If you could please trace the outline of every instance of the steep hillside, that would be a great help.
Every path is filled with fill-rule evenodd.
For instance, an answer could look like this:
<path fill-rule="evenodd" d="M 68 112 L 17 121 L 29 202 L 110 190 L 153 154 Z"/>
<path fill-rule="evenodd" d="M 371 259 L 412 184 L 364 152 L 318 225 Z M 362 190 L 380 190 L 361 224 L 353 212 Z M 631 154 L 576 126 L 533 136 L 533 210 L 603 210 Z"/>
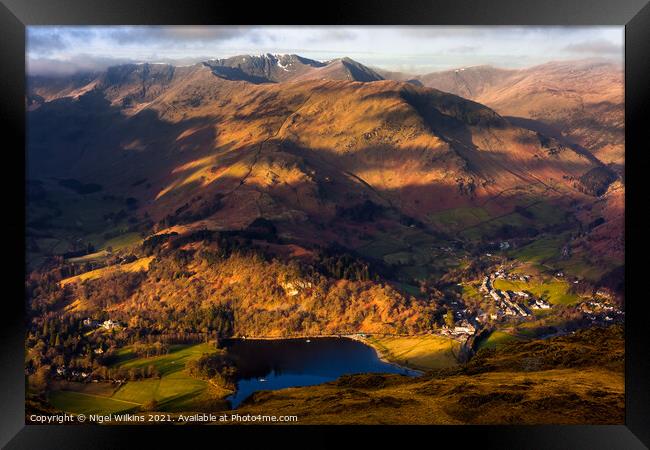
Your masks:
<path fill-rule="evenodd" d="M 396 206 L 408 214 L 423 215 L 452 206 L 481 202 L 503 191 L 517 187 L 542 191 L 570 189 L 573 195 L 581 196 L 566 179 L 579 177 L 598 164 L 549 137 L 515 126 L 481 105 L 451 95 L 398 82 L 380 81 L 371 84 L 321 80 L 263 85 L 219 79 L 205 65 L 178 70 L 165 66 L 150 69 L 129 66 L 110 70 L 100 80 L 98 87 L 77 99 L 65 98 L 45 104 L 32 113 L 34 150 L 31 176 L 38 178 L 52 176 L 91 179 L 117 191 L 144 177 L 152 187 L 136 194 L 144 210 L 158 219 L 198 196 L 211 197 L 218 194 L 227 199 L 256 198 L 258 206 L 281 198 L 279 207 L 310 213 L 328 204 L 327 197 L 351 205 L 365 198 Z"/>
<path fill-rule="evenodd" d="M 605 163 L 611 163 L 620 168 L 624 162 L 624 119 L 623 72 L 621 67 L 613 63 L 595 60 L 553 62 L 520 70 L 507 70 L 486 66 L 477 66 L 461 68 L 414 77 L 424 85 L 480 102 L 494 109 L 502 115 L 528 119 L 533 121 L 518 121 L 519 125 L 534 128 L 547 134 L 560 133 L 592 152 Z M 398 78 L 408 77 L 402 74 L 393 74 Z M 545 128 L 534 122 L 553 127 Z"/>
<path fill-rule="evenodd" d="M 98 78 L 102 74 L 96 73 L 80 73 L 68 76 L 47 76 L 41 75 L 28 77 L 27 84 L 28 96 L 40 100 L 39 104 L 63 97 L 77 97 L 81 95 L 94 87 Z"/>
<path fill-rule="evenodd" d="M 476 100 L 482 95 L 498 86 L 502 86 L 516 71 L 513 70 L 501 69 L 483 65 L 456 69 L 440 72 L 436 72 L 416 77 L 424 86 L 433 87 L 446 92 L 454 93 L 465 98 Z"/>
<path fill-rule="evenodd" d="M 592 154 L 622 177 L 625 159 L 623 71 L 619 65 L 599 60 L 579 61 L 554 62 L 519 70 L 507 70 L 486 66 L 466 67 L 414 77 L 399 73 L 384 73 L 385 78 L 406 80 L 411 78 L 427 86 L 477 101 L 492 108 L 515 125 L 555 138 L 585 155 Z M 586 234 L 570 244 L 576 255 L 582 255 L 592 263 L 608 265 L 612 261 L 623 261 L 623 249 L 622 239 L 624 224 L 624 183 L 619 183 L 614 191 L 600 199 L 592 213 L 590 207 L 585 207 L 579 215 L 586 226 Z M 577 179 L 578 187 L 587 192 L 603 194 L 609 189 L 605 186 L 592 190 L 601 179 L 611 183 L 610 176 L 601 171 L 590 172 Z"/>
<path fill-rule="evenodd" d="M 338 279 L 328 272 L 328 260 L 312 256 L 302 265 L 289 262 L 287 258 L 270 258 L 262 252 L 233 248 L 233 243 L 245 242 L 234 235 L 221 235 L 201 232 L 191 236 L 170 237 L 154 248 L 154 257 L 142 257 L 136 262 L 145 272 L 140 273 L 125 265 L 108 266 L 95 276 L 81 276 L 66 278 L 60 284 L 68 288 L 69 302 L 64 308 L 66 313 L 92 315 L 99 309 L 106 311 L 111 317 L 141 328 L 156 330 L 165 329 L 167 333 L 194 331 L 186 318 L 201 317 L 213 310 L 223 311 L 224 328 L 218 331 L 222 335 L 268 337 L 347 334 L 359 332 L 376 333 L 423 333 L 432 323 L 433 317 L 441 314 L 435 305 L 403 295 L 386 283 L 373 282 L 367 265 L 350 264 L 345 278 Z M 115 289 L 126 284 L 130 289 Z M 147 265 L 138 263 L 151 260 Z"/>
<path fill-rule="evenodd" d="M 578 218 L 585 228 L 597 218 L 577 213 L 609 189 L 616 176 L 588 151 L 503 116 L 482 104 L 413 83 L 382 80 L 363 82 L 320 78 L 264 83 L 224 79 L 205 63 L 182 68 L 159 64 L 117 66 L 70 91 L 69 82 L 58 92 L 52 87 L 49 100 L 29 113 L 29 175 L 33 192 L 42 194 L 29 212 L 32 236 L 30 246 L 35 254 L 79 254 L 86 238 L 98 249 L 105 249 L 119 233 L 184 232 L 203 229 L 240 230 L 259 218 L 273 221 L 284 241 L 306 247 L 336 243 L 391 264 L 407 264 L 401 277 L 407 281 L 439 269 L 435 252 L 424 251 L 415 259 L 403 256 L 414 247 L 393 233 L 432 244 L 443 235 L 476 243 L 526 237 L 574 226 Z M 74 216 L 76 202 L 116 206 L 89 222 Z M 377 78 L 345 59 L 310 69 L 304 75 L 337 69 L 358 70 L 369 80 Z M 608 233 L 622 228 L 622 214 L 608 215 L 616 219 L 599 230 L 598 243 L 619 237 Z M 601 264 L 604 268 L 620 263 L 621 251 Z M 80 193 L 72 203 L 66 200 L 70 187 Z M 63 234 L 67 250 L 58 251 Z M 584 255 L 596 240 L 588 239 Z"/>
<path fill-rule="evenodd" d="M 355 61 L 347 57 L 330 61 L 325 65 L 317 69 L 309 71 L 295 78 L 297 80 L 317 79 L 357 81 L 364 82 L 369 82 L 383 80 L 382 76 L 374 70 Z"/>

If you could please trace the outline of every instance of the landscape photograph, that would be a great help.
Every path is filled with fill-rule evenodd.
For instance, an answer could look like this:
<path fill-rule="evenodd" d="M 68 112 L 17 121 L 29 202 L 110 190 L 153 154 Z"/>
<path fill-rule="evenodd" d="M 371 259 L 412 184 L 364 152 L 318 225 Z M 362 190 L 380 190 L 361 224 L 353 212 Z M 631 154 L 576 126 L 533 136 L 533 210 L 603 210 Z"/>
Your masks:
<path fill-rule="evenodd" d="M 625 424 L 625 143 L 623 27 L 273 26 L 28 26 L 26 35 L 25 372 L 25 421 L 29 424 L 131 424 L 454 425 Z"/>

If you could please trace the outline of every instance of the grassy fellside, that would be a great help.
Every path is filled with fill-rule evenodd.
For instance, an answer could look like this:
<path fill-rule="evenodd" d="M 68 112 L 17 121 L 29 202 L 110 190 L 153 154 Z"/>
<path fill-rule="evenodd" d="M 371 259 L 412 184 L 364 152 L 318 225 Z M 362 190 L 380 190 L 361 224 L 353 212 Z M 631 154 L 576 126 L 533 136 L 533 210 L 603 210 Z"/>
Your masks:
<path fill-rule="evenodd" d="M 115 266 L 104 267 L 80 274 L 72 277 L 66 278 L 59 282 L 62 287 L 70 283 L 93 279 L 101 278 L 102 277 L 113 271 L 136 272 L 140 270 L 148 270 L 149 265 L 154 256 L 141 258 L 131 263 Z"/>
<path fill-rule="evenodd" d="M 424 336 L 388 336 L 380 337 L 374 336 L 366 338 L 364 342 L 370 345 L 378 351 L 382 357 L 390 362 L 420 370 L 428 370 L 452 367 L 458 365 L 457 357 L 460 347 L 460 343 L 450 338 L 434 335 L 426 335 Z"/>
<path fill-rule="evenodd" d="M 500 331 L 495 331 L 490 334 L 488 338 L 482 341 L 479 346 L 479 349 L 490 348 L 495 348 L 502 345 L 513 342 L 521 341 L 522 339 L 519 337 L 509 333 Z"/>

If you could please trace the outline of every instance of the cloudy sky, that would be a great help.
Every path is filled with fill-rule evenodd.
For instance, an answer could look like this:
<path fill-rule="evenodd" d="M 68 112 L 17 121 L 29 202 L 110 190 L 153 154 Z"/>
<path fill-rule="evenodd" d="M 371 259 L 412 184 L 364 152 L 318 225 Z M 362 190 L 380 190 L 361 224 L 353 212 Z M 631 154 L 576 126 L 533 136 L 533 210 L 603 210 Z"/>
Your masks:
<path fill-rule="evenodd" d="M 384 27 L 370 26 L 290 27 L 268 26 L 260 27 L 212 26 L 140 26 L 68 27 L 30 26 L 27 31 L 27 57 L 28 71 L 33 74 L 65 74 L 73 72 L 103 69 L 110 65 L 128 62 L 169 62 L 179 65 L 191 64 L 203 60 L 245 54 L 278 53 L 294 53 L 314 59 L 325 60 L 348 56 L 366 65 L 413 73 L 422 73 L 472 65 L 489 64 L 500 67 L 512 68 L 529 66 L 555 60 L 579 59 L 599 57 L 623 62 L 624 27 L 452 27 L 434 26 Z"/>

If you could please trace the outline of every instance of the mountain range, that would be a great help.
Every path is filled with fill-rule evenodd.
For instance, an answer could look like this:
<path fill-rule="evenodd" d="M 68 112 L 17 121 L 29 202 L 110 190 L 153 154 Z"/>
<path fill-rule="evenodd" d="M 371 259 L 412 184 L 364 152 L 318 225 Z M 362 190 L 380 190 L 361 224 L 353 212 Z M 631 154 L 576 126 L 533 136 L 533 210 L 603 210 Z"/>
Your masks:
<path fill-rule="evenodd" d="M 363 245 L 366 235 L 380 233 L 377 225 L 360 227 L 349 213 L 363 206 L 395 212 L 396 216 L 382 215 L 387 227 L 406 216 L 433 232 L 458 233 L 507 216 L 541 203 L 573 215 L 586 226 L 599 218 L 605 221 L 571 242 L 579 253 L 599 247 L 605 259 L 622 259 L 623 179 L 622 73 L 612 64 L 590 62 L 550 63 L 528 69 L 508 70 L 480 66 L 416 76 L 373 69 L 347 58 L 321 62 L 294 55 L 265 55 L 215 59 L 183 68 L 164 64 L 131 64 L 112 67 L 103 72 L 76 75 L 63 78 L 33 77 L 29 79 L 28 175 L 30 180 L 67 179 L 100 184 L 106 193 L 136 199 L 138 214 L 153 221 L 156 232 L 204 229 L 240 229 L 261 218 L 273 221 L 289 242 L 303 246 L 337 243 L 352 248 Z M 448 211 L 478 211 L 484 211 L 454 227 L 440 219 Z"/>
<path fill-rule="evenodd" d="M 488 66 L 475 66 L 428 74 L 414 77 L 398 73 L 384 73 L 384 77 L 403 80 L 414 79 L 426 86 L 452 93 L 488 105 L 503 115 L 518 119 L 523 124 L 522 119 L 537 120 L 548 126 L 543 129 L 544 133 L 569 137 L 574 142 L 590 150 L 604 162 L 622 166 L 624 162 L 624 112 L 623 71 L 621 66 L 602 60 L 580 60 L 582 61 L 553 62 L 518 70 L 501 69 Z"/>

